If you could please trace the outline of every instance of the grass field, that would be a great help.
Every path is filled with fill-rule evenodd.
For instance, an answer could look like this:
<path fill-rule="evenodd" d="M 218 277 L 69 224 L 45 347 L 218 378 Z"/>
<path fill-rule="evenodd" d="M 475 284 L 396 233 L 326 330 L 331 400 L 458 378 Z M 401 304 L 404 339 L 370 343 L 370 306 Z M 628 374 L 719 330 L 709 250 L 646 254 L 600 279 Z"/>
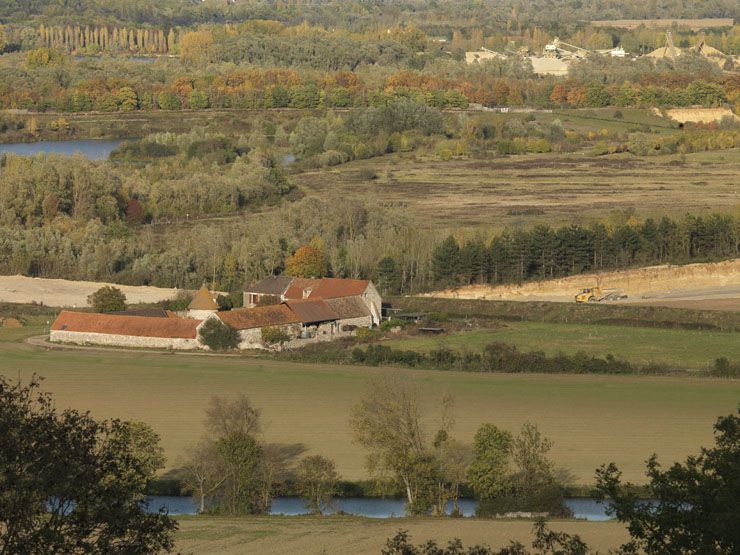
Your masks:
<path fill-rule="evenodd" d="M 420 223 L 434 229 L 471 230 L 484 226 L 489 229 L 541 223 L 567 225 L 603 219 L 618 210 L 634 210 L 642 217 L 682 216 L 687 213 L 732 209 L 737 206 L 736 184 L 740 175 L 740 150 L 688 154 L 684 163 L 677 156 L 635 157 L 628 154 L 596 157 L 581 153 L 533 155 L 442 161 L 412 154 L 394 155 L 348 163 L 334 168 L 304 172 L 291 177 L 305 193 L 336 202 L 353 197 L 368 197 L 405 206 L 408 213 L 417 217 Z M 379 176 L 373 181 L 364 180 L 362 170 L 372 169 Z"/>
<path fill-rule="evenodd" d="M 33 372 L 45 377 L 44 386 L 56 396 L 58 406 L 92 410 L 93 415 L 149 422 L 161 436 L 170 468 L 176 467 L 184 447 L 197 441 L 202 432 L 203 409 L 212 395 L 247 394 L 263 411 L 267 441 L 304 444 L 309 450 L 334 458 L 341 474 L 348 479 L 364 478 L 363 451 L 352 443 L 348 420 L 350 408 L 359 398 L 369 377 L 385 372 L 403 373 L 420 386 L 430 429 L 438 425 L 437 400 L 447 391 L 456 397 L 457 423 L 454 432 L 459 439 L 469 442 L 481 422 L 492 422 L 512 431 L 528 420 L 535 422 L 556 443 L 552 453 L 556 463 L 572 471 L 578 484 L 592 483 L 594 469 L 603 462 L 616 461 L 630 480 L 643 481 L 644 460 L 655 451 L 666 462 L 677 460 L 711 442 L 712 426 L 717 416 L 734 411 L 740 398 L 740 381 L 707 379 L 600 376 L 501 375 L 299 364 L 262 359 L 115 352 L 49 351 L 20 343 L 1 343 L 0 372 L 11 377 L 28 379 Z"/>
<path fill-rule="evenodd" d="M 393 347 L 423 351 L 443 346 L 458 350 L 480 351 L 486 345 L 495 341 L 513 344 L 525 351 L 540 350 L 551 356 L 558 353 L 573 354 L 580 351 L 602 357 L 610 353 L 631 362 L 644 363 L 663 363 L 681 368 L 702 369 L 711 365 L 716 358 L 724 356 L 731 360 L 740 360 L 740 335 L 732 332 L 705 331 L 617 326 L 598 326 L 578 324 L 523 322 L 505 323 L 502 328 L 465 331 L 442 336 L 419 336 L 383 343 Z"/>
<path fill-rule="evenodd" d="M 176 535 L 176 550 L 183 555 L 219 554 L 234 555 L 247 553 L 312 555 L 327 554 L 379 555 L 387 538 L 394 536 L 399 529 L 408 530 L 415 545 L 434 538 L 441 546 L 456 537 L 462 539 L 465 545 L 486 544 L 495 548 L 506 546 L 510 540 L 517 540 L 528 546 L 532 543 L 532 521 L 499 521 L 468 519 L 429 519 L 411 518 L 377 520 L 352 517 L 250 517 L 228 518 L 202 517 L 178 517 L 179 529 Z M 595 522 L 555 521 L 548 524 L 551 529 L 580 535 L 591 547 L 603 553 L 625 542 L 628 536 L 623 526 L 615 522 Z"/>

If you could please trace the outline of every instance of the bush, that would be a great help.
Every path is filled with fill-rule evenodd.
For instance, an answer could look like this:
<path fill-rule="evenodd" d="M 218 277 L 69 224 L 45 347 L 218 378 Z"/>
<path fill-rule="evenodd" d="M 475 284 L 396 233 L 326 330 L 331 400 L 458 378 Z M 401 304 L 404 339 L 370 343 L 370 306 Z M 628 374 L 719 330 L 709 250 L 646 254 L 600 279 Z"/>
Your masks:
<path fill-rule="evenodd" d="M 234 349 L 238 346 L 239 341 L 239 337 L 238 333 L 235 329 L 216 318 L 209 318 L 203 325 L 200 330 L 200 338 L 201 342 L 212 350 L 217 351 L 222 351 Z"/>
<path fill-rule="evenodd" d="M 273 345 L 277 344 L 281 345 L 291 339 L 290 335 L 283 329 L 278 327 L 263 327 L 261 330 L 262 341 L 268 345 Z"/>
<path fill-rule="evenodd" d="M 363 180 L 374 180 L 378 178 L 377 172 L 371 168 L 362 168 L 358 173 L 358 177 Z"/>
<path fill-rule="evenodd" d="M 88 296 L 88 302 L 96 312 L 114 312 L 126 310 L 126 296 L 120 289 L 110 286 L 105 286 Z"/>
<path fill-rule="evenodd" d="M 160 304 L 165 310 L 178 311 L 183 311 L 187 309 L 193 298 L 192 294 L 184 290 L 180 290 L 173 298 L 161 302 Z"/>
<path fill-rule="evenodd" d="M 624 116 L 621 110 L 616 110 L 613 114 L 613 118 L 616 119 L 623 119 Z"/>

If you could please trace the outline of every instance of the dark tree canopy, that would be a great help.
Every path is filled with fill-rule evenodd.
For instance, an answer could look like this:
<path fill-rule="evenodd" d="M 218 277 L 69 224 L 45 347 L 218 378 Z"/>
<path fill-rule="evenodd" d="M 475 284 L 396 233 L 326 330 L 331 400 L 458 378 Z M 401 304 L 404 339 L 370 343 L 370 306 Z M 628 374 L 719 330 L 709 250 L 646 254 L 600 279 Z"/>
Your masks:
<path fill-rule="evenodd" d="M 702 448 L 698 455 L 687 457 L 685 464 L 677 463 L 662 471 L 655 455 L 650 458 L 647 465 L 648 489 L 651 497 L 658 501 L 655 506 L 639 502 L 629 488 L 621 482 L 621 473 L 614 463 L 604 466 L 597 471 L 597 486 L 600 494 L 613 500 L 613 512 L 620 521 L 627 523 L 632 540 L 624 549 L 629 553 L 641 552 L 666 554 L 705 553 L 738 553 L 740 548 L 740 451 L 740 409 L 738 413 L 719 418 L 714 428 L 716 444 L 713 448 Z"/>
<path fill-rule="evenodd" d="M 126 296 L 120 289 L 110 286 L 104 286 L 99 289 L 88 297 L 88 302 L 96 312 L 113 312 L 126 310 Z"/>
<path fill-rule="evenodd" d="M 215 318 L 211 318 L 205 322 L 200 330 L 200 336 L 203 343 L 211 349 L 217 351 L 227 350 L 236 348 L 239 342 L 239 338 L 238 333 L 235 329 Z"/>
<path fill-rule="evenodd" d="M 10 382 L 0 375 L 0 530 L 0 553 L 89 554 L 144 554 L 171 550 L 176 523 L 163 512 L 147 513 L 144 509 L 146 483 L 163 464 L 157 435 L 146 425 L 117 421 L 96 421 L 87 414 L 72 410 L 56 411 L 51 395 L 39 391 L 39 381 L 34 378 L 28 385 Z"/>

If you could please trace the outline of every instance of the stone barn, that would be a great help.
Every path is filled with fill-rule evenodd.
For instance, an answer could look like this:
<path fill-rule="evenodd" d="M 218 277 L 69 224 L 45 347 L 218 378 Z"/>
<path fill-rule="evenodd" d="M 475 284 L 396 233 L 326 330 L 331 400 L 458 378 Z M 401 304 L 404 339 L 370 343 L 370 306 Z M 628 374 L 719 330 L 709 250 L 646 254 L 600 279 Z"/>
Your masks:
<path fill-rule="evenodd" d="M 52 325 L 50 332 L 50 341 L 64 343 L 150 348 L 179 349 L 195 349 L 203 347 L 198 340 L 198 329 L 202 321 L 188 318 L 135 316 L 116 314 L 62 311 Z"/>
<path fill-rule="evenodd" d="M 268 306 L 245 309 L 237 309 L 219 312 L 215 315 L 223 322 L 238 331 L 240 341 L 238 349 L 259 349 L 267 347 L 262 343 L 262 328 L 269 327 L 278 328 L 286 332 L 290 338 L 299 337 L 301 330 L 301 320 L 289 307 L 283 304 Z"/>

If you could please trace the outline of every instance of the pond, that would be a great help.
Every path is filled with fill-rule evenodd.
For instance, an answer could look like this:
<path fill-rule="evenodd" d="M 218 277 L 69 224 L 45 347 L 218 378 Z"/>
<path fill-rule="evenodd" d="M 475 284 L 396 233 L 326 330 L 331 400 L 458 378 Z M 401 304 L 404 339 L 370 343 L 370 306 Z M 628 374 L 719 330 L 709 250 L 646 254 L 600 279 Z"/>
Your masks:
<path fill-rule="evenodd" d="M 50 154 L 72 155 L 78 153 L 92 160 L 102 160 L 107 159 L 110 153 L 124 141 L 120 140 L 91 139 L 86 139 L 82 140 L 56 141 L 41 141 L 33 143 L 4 143 L 0 144 L 0 154 L 5 153 L 13 153 L 24 156 L 31 156 L 39 153 Z"/>
<path fill-rule="evenodd" d="M 404 507 L 406 502 L 402 499 L 391 499 L 351 497 L 347 498 L 335 498 L 333 512 L 339 512 L 372 518 L 388 518 L 405 516 Z M 605 505 L 596 499 L 582 498 L 568 498 L 565 503 L 573 512 L 575 518 L 591 521 L 605 521 L 611 518 L 605 513 Z M 172 515 L 196 515 L 197 502 L 191 497 L 154 496 L 150 498 L 149 510 L 156 511 L 163 507 Z M 294 516 L 308 513 L 301 499 L 294 497 L 278 497 L 273 500 L 270 515 Z M 469 517 L 474 516 L 477 503 L 474 499 L 461 499 L 459 504 L 464 516 Z M 453 507 L 448 503 L 447 512 Z"/>

